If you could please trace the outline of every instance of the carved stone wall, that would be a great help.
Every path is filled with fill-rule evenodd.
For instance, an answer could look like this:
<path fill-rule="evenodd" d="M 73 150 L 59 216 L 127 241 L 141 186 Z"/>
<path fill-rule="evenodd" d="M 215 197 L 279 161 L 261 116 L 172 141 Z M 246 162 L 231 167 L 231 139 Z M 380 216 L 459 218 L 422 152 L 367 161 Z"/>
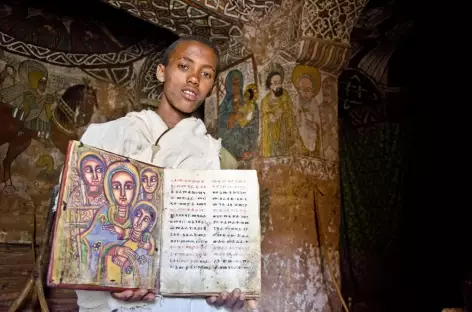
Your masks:
<path fill-rule="evenodd" d="M 366 1 L 299 1 L 289 0 L 263 1 L 207 0 L 203 1 L 167 0 L 146 0 L 137 2 L 128 0 L 104 0 L 104 2 L 179 35 L 194 33 L 205 36 L 217 43 L 221 51 L 223 71 L 213 94 L 206 104 L 205 113 L 206 123 L 215 136 L 223 137 L 228 148 L 238 159 L 241 168 L 258 169 L 262 192 L 261 215 L 263 226 L 263 294 L 260 305 L 262 311 L 341 311 L 340 302 L 335 290 L 334 279 L 339 282 L 339 172 L 337 126 L 337 76 L 347 63 L 349 48 L 349 35 Z M 107 53 L 80 53 L 57 58 L 45 57 L 43 52 L 50 48 L 50 36 L 37 42 L 47 46 L 28 52 L 14 51 L 6 46 L 18 36 L 5 36 L 5 49 L 14 54 L 5 53 L 5 60 L 10 57 L 18 60 L 10 71 L 19 71 L 20 55 L 49 62 L 45 70 L 59 76 L 80 78 L 88 77 L 98 100 L 98 111 L 104 110 L 105 120 L 119 116 L 125 106 L 131 108 L 139 102 L 152 103 L 159 90 L 150 73 L 159 52 L 169 41 L 163 40 L 148 52 L 137 52 L 136 43 L 123 46 L 121 56 L 113 55 L 111 65 Z M 25 191 L 23 196 L 39 193 L 37 200 L 43 208 L 47 203 L 35 185 L 29 185 L 43 167 L 49 168 L 44 174 L 55 175 L 61 161 L 59 148 L 53 155 L 54 143 L 44 143 L 31 137 L 29 149 L 24 151 L 23 168 L 13 165 L 12 171 L 24 176 L 21 169 L 40 162 L 34 158 L 43 153 L 50 156 L 48 164 L 30 171 L 24 178 L 9 180 L 10 197 L 18 192 L 14 183 L 25 180 L 20 185 Z M 57 110 L 56 99 L 65 97 L 55 85 L 47 83 L 46 90 L 50 112 Z M 107 97 L 122 99 L 120 89 L 134 95 L 125 103 L 114 102 Z M 26 228 L 17 240 L 26 242 L 30 228 Z M 45 142 L 53 137 L 52 125 L 48 135 L 43 135 Z M 18 11 L 5 8 L 6 17 Z M 75 64 L 90 59 L 94 61 L 80 66 Z M 5 116 L 16 116 L 7 102 L 10 109 Z M 246 134 L 251 140 L 236 140 Z M 48 24 L 44 32 L 55 28 Z M 146 46 L 148 38 L 143 38 L 142 44 Z M 23 202 L 34 202 L 27 197 Z M 61 17 L 59 26 L 66 20 Z M 50 146 L 48 151 L 41 144 Z M 94 67 L 93 62 L 102 62 Z"/>
<path fill-rule="evenodd" d="M 258 170 L 261 187 L 261 214 L 263 237 L 262 247 L 263 253 L 263 287 L 260 307 L 262 311 L 342 311 L 341 302 L 337 293 L 334 278 L 340 285 L 339 254 L 340 199 L 339 177 L 338 109 L 338 76 L 348 63 L 350 47 L 343 32 L 350 31 L 349 23 L 355 23 L 359 12 L 354 12 L 344 15 L 349 21 L 342 32 L 337 33 L 332 30 L 302 37 L 300 25 L 296 22 L 310 10 L 313 3 L 308 1 L 302 4 L 295 1 L 282 1 L 277 11 L 270 15 L 252 19 L 244 25 L 244 43 L 251 52 L 251 56 L 227 66 L 220 76 L 217 87 L 206 107 L 207 121 L 215 130 L 214 134 L 223 139 L 223 144 L 238 160 L 241 168 L 252 168 Z M 319 23 L 323 24 L 323 18 L 316 17 L 319 12 L 312 16 L 313 28 Z M 326 8 L 334 17 L 338 13 Z M 365 3 L 358 3 L 357 9 L 361 9 Z"/>
<path fill-rule="evenodd" d="M 242 42 L 244 31 L 244 24 L 259 16 L 269 16 L 279 8 L 281 0 L 272 1 L 258 0 L 254 1 L 212 0 L 187 1 L 183 0 L 147 0 L 138 2 L 130 0 L 102 0 L 113 6 L 126 11 L 132 15 L 140 18 L 171 31 L 179 36 L 189 34 L 197 34 L 208 38 L 218 45 L 221 52 L 221 60 L 222 66 L 227 66 L 251 54 Z"/>
<path fill-rule="evenodd" d="M 55 1 L 40 7 L 25 2 L 4 0 L 0 5 L 0 122 L 2 126 L 0 133 L 0 278 L 0 311 L 16 297 L 23 286 L 33 260 L 30 253 L 35 217 L 37 238 L 42 234 L 45 214 L 50 198 L 50 189 L 58 180 L 68 140 L 78 138 L 90 123 L 102 122 L 120 117 L 130 110 L 155 106 L 161 89 L 155 78 L 156 64 L 162 51 L 178 36 L 96 1 L 86 1 L 66 3 Z M 60 291 L 50 298 L 53 306 L 67 304 L 69 310 L 75 306 L 75 293 Z"/>

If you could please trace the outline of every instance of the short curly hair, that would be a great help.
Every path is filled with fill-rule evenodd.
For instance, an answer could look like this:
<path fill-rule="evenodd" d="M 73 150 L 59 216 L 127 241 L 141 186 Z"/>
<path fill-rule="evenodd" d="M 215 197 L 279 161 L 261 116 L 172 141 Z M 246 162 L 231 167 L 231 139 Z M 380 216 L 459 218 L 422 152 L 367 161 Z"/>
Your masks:
<path fill-rule="evenodd" d="M 215 79 L 219 72 L 219 62 L 220 58 L 219 56 L 219 52 L 215 44 L 208 39 L 204 37 L 193 35 L 187 35 L 181 37 L 170 45 L 165 51 L 161 59 L 161 63 L 165 66 L 167 66 L 169 62 L 169 59 L 172 54 L 175 50 L 178 44 L 182 42 L 195 41 L 199 42 L 211 48 L 215 54 L 217 58 L 217 67 L 215 70 L 216 72 Z"/>

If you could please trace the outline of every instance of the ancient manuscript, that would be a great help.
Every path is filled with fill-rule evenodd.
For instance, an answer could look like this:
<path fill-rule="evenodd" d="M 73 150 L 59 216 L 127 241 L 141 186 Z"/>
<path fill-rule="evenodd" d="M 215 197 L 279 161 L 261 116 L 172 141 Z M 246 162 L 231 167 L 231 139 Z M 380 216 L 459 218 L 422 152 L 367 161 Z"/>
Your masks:
<path fill-rule="evenodd" d="M 66 158 L 59 194 L 47 284 L 51 287 L 79 289 L 117 291 L 126 289 L 147 288 L 165 296 L 206 296 L 240 288 L 249 298 L 260 296 L 261 265 L 259 203 L 259 188 L 256 171 L 252 170 L 198 170 L 164 169 L 88 146 L 71 140 Z"/>

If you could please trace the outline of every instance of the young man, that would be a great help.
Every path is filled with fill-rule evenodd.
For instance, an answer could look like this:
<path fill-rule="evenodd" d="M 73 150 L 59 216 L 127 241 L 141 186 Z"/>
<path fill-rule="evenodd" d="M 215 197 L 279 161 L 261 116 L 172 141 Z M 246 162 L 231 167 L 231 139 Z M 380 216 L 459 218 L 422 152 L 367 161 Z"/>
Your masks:
<path fill-rule="evenodd" d="M 199 37 L 190 36 L 179 39 L 168 48 L 163 56 L 162 63 L 158 65 L 156 76 L 163 83 L 164 88 L 159 107 L 154 111 L 146 110 L 129 113 L 124 117 L 107 123 L 90 125 L 81 140 L 85 144 L 167 168 L 204 169 L 221 169 L 224 162 L 234 169 L 236 161 L 221 146 L 221 142 L 216 140 L 206 133 L 206 128 L 202 121 L 191 116 L 202 104 L 213 88 L 218 71 L 219 56 L 216 48 L 211 42 Z M 216 311 L 217 307 L 225 307 L 235 311 L 242 309 L 245 303 L 244 295 L 237 289 L 230 293 L 222 293 L 219 297 L 199 298 L 162 298 L 155 300 L 155 294 L 143 290 L 112 293 L 93 291 L 77 291 L 79 311 L 157 311 L 173 312 L 196 311 L 203 312 Z M 257 311 L 255 301 L 251 300 L 247 304 L 252 311 Z"/>

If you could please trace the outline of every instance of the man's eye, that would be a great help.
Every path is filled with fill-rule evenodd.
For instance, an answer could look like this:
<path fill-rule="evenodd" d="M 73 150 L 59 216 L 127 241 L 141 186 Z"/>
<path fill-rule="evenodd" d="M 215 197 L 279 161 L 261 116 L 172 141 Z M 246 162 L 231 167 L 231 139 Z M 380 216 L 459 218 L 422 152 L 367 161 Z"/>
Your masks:
<path fill-rule="evenodd" d="M 212 75 L 211 74 L 207 72 L 203 72 L 203 76 L 206 78 L 212 78 Z"/>
<path fill-rule="evenodd" d="M 187 70 L 188 68 L 188 66 L 186 65 L 180 64 L 179 63 L 178 68 L 181 69 Z"/>

